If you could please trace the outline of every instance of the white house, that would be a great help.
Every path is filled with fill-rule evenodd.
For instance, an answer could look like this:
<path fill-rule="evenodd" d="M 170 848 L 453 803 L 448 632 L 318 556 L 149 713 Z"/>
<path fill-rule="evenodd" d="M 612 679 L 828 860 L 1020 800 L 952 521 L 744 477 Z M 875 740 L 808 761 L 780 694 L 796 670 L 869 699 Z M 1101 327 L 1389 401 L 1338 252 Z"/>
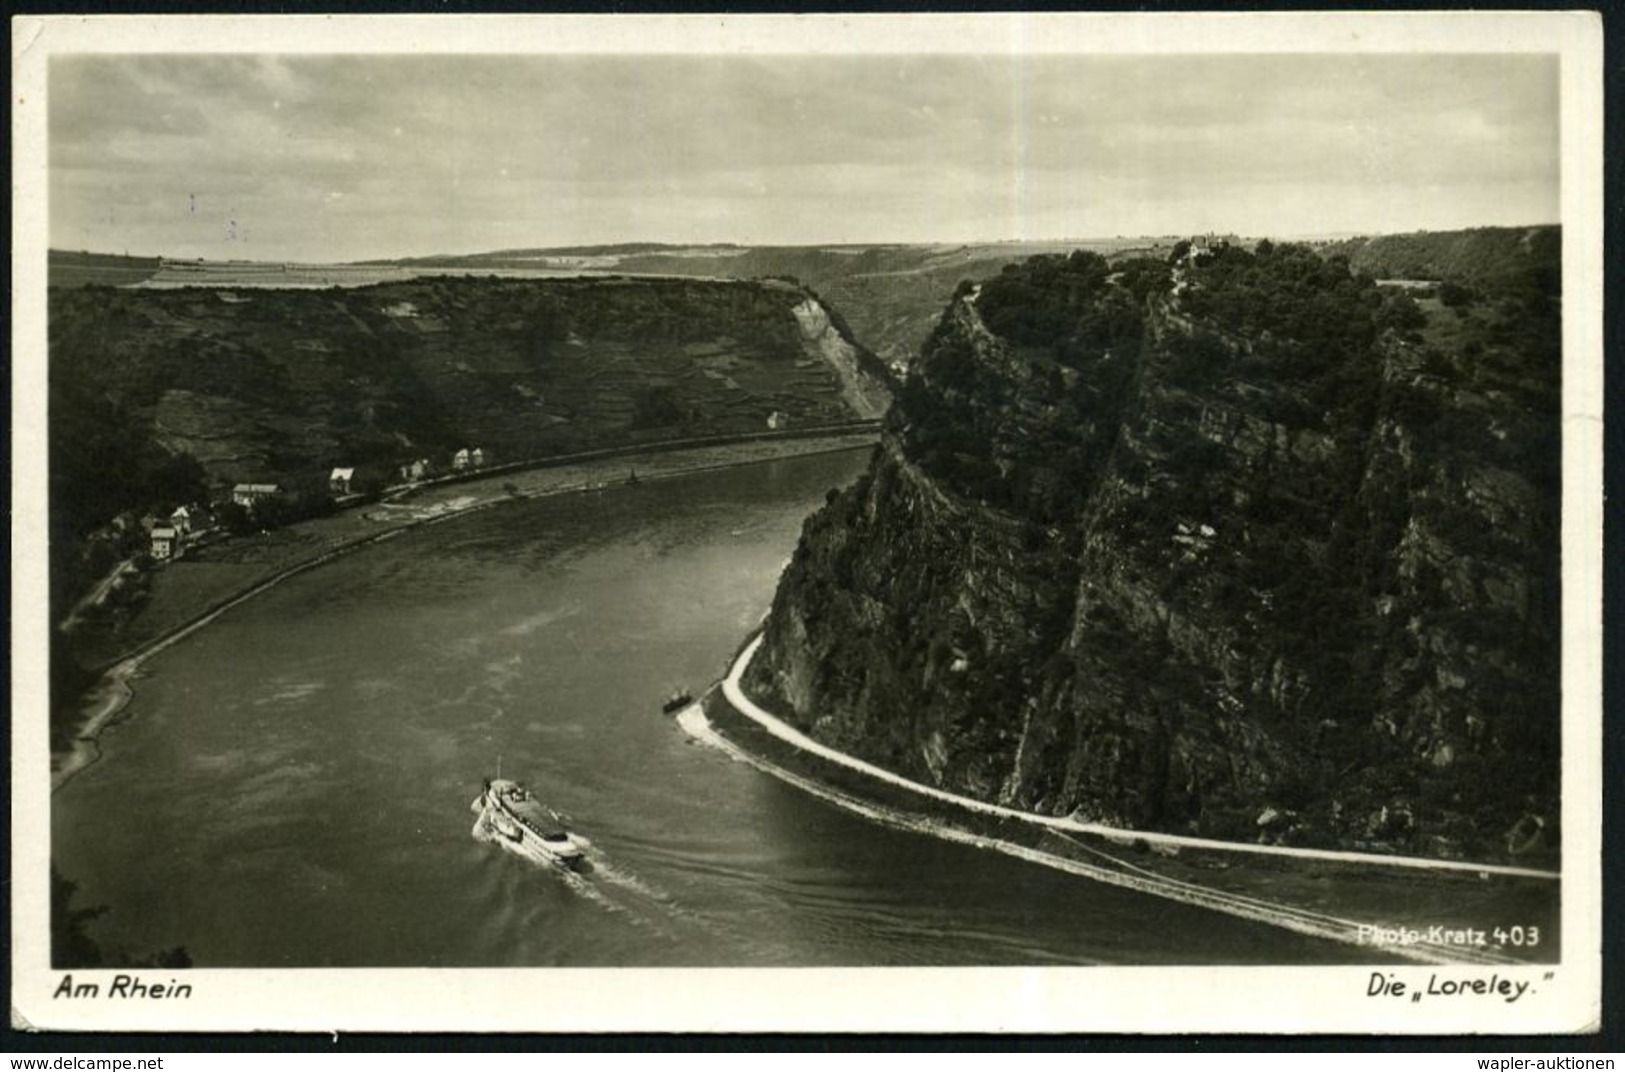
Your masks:
<path fill-rule="evenodd" d="M 770 430 L 777 430 L 789 427 L 790 418 L 785 412 L 776 410 L 767 417 L 767 425 Z"/>
<path fill-rule="evenodd" d="M 355 471 L 353 467 L 334 468 L 330 474 L 329 487 L 332 494 L 337 495 L 346 495 L 350 494 Z"/>
<path fill-rule="evenodd" d="M 165 525 L 154 526 L 151 532 L 151 555 L 155 560 L 162 561 L 179 556 L 181 548 L 181 536 L 175 528 Z"/>
<path fill-rule="evenodd" d="M 170 515 L 169 523 L 178 535 L 184 537 L 192 532 L 192 516 L 189 508 L 183 505 L 179 507 Z"/>
<path fill-rule="evenodd" d="M 469 449 L 465 447 L 458 450 L 453 458 L 452 466 L 454 470 L 467 470 L 470 466 L 470 453 Z"/>

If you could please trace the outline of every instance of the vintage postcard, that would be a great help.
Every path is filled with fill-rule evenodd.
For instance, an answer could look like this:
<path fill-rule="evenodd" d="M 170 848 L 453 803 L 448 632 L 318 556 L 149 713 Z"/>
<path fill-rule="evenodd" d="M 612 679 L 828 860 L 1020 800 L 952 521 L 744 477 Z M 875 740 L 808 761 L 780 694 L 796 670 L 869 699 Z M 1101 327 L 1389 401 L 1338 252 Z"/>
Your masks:
<path fill-rule="evenodd" d="M 12 1025 L 20 1030 L 273 1030 L 1580 1033 L 1600 1025 L 1601 21 L 1594 13 L 14 18 Z"/>

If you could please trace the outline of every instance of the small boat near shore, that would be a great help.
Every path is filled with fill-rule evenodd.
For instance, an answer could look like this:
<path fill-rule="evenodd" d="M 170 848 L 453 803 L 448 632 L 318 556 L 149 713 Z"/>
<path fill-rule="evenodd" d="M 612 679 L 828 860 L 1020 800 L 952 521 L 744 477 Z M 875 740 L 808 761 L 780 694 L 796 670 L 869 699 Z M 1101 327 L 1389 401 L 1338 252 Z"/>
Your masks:
<path fill-rule="evenodd" d="M 672 714 L 687 706 L 693 702 L 694 698 L 692 694 L 685 690 L 677 690 L 670 695 L 662 705 L 662 713 L 667 714 Z"/>
<path fill-rule="evenodd" d="M 539 861 L 552 863 L 574 870 L 584 869 L 587 842 L 565 828 L 559 816 L 540 802 L 523 786 L 512 780 L 499 777 L 486 781 L 480 795 L 471 803 L 471 809 L 479 816 L 474 831 L 477 837 L 496 842 L 515 854 Z"/>

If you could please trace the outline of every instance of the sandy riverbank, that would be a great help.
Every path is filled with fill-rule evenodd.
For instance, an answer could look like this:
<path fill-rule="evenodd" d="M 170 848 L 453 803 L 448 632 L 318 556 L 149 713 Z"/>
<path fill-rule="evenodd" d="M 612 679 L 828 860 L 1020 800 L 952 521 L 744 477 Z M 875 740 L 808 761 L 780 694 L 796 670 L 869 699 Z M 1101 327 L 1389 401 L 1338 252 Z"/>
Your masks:
<path fill-rule="evenodd" d="M 875 432 L 862 431 L 783 439 L 648 450 L 498 473 L 479 479 L 422 487 L 393 501 L 358 505 L 328 517 L 302 522 L 273 533 L 225 540 L 154 572 L 149 604 L 100 655 L 103 676 L 81 697 L 77 726 L 67 748 L 51 753 L 51 782 L 53 791 L 94 762 L 100 755 L 99 738 L 121 718 L 132 695 L 131 683 L 148 659 L 213 621 L 216 617 L 291 577 L 420 526 L 446 521 L 519 498 L 539 498 L 627 485 L 634 475 L 638 483 L 779 459 L 868 448 L 876 439 Z"/>

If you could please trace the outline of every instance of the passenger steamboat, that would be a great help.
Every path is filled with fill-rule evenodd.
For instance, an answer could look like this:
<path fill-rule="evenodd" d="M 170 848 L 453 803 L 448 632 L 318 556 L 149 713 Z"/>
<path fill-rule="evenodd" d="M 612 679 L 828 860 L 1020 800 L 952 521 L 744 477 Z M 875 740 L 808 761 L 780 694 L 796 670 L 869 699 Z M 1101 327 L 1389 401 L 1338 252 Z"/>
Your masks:
<path fill-rule="evenodd" d="M 579 871 L 585 862 L 586 841 L 565 828 L 558 814 L 541 804 L 526 788 L 513 780 L 498 777 L 486 780 L 480 795 L 471 803 L 471 808 L 479 817 L 475 827 L 476 836 L 495 841 L 510 851 L 528 858 Z"/>

